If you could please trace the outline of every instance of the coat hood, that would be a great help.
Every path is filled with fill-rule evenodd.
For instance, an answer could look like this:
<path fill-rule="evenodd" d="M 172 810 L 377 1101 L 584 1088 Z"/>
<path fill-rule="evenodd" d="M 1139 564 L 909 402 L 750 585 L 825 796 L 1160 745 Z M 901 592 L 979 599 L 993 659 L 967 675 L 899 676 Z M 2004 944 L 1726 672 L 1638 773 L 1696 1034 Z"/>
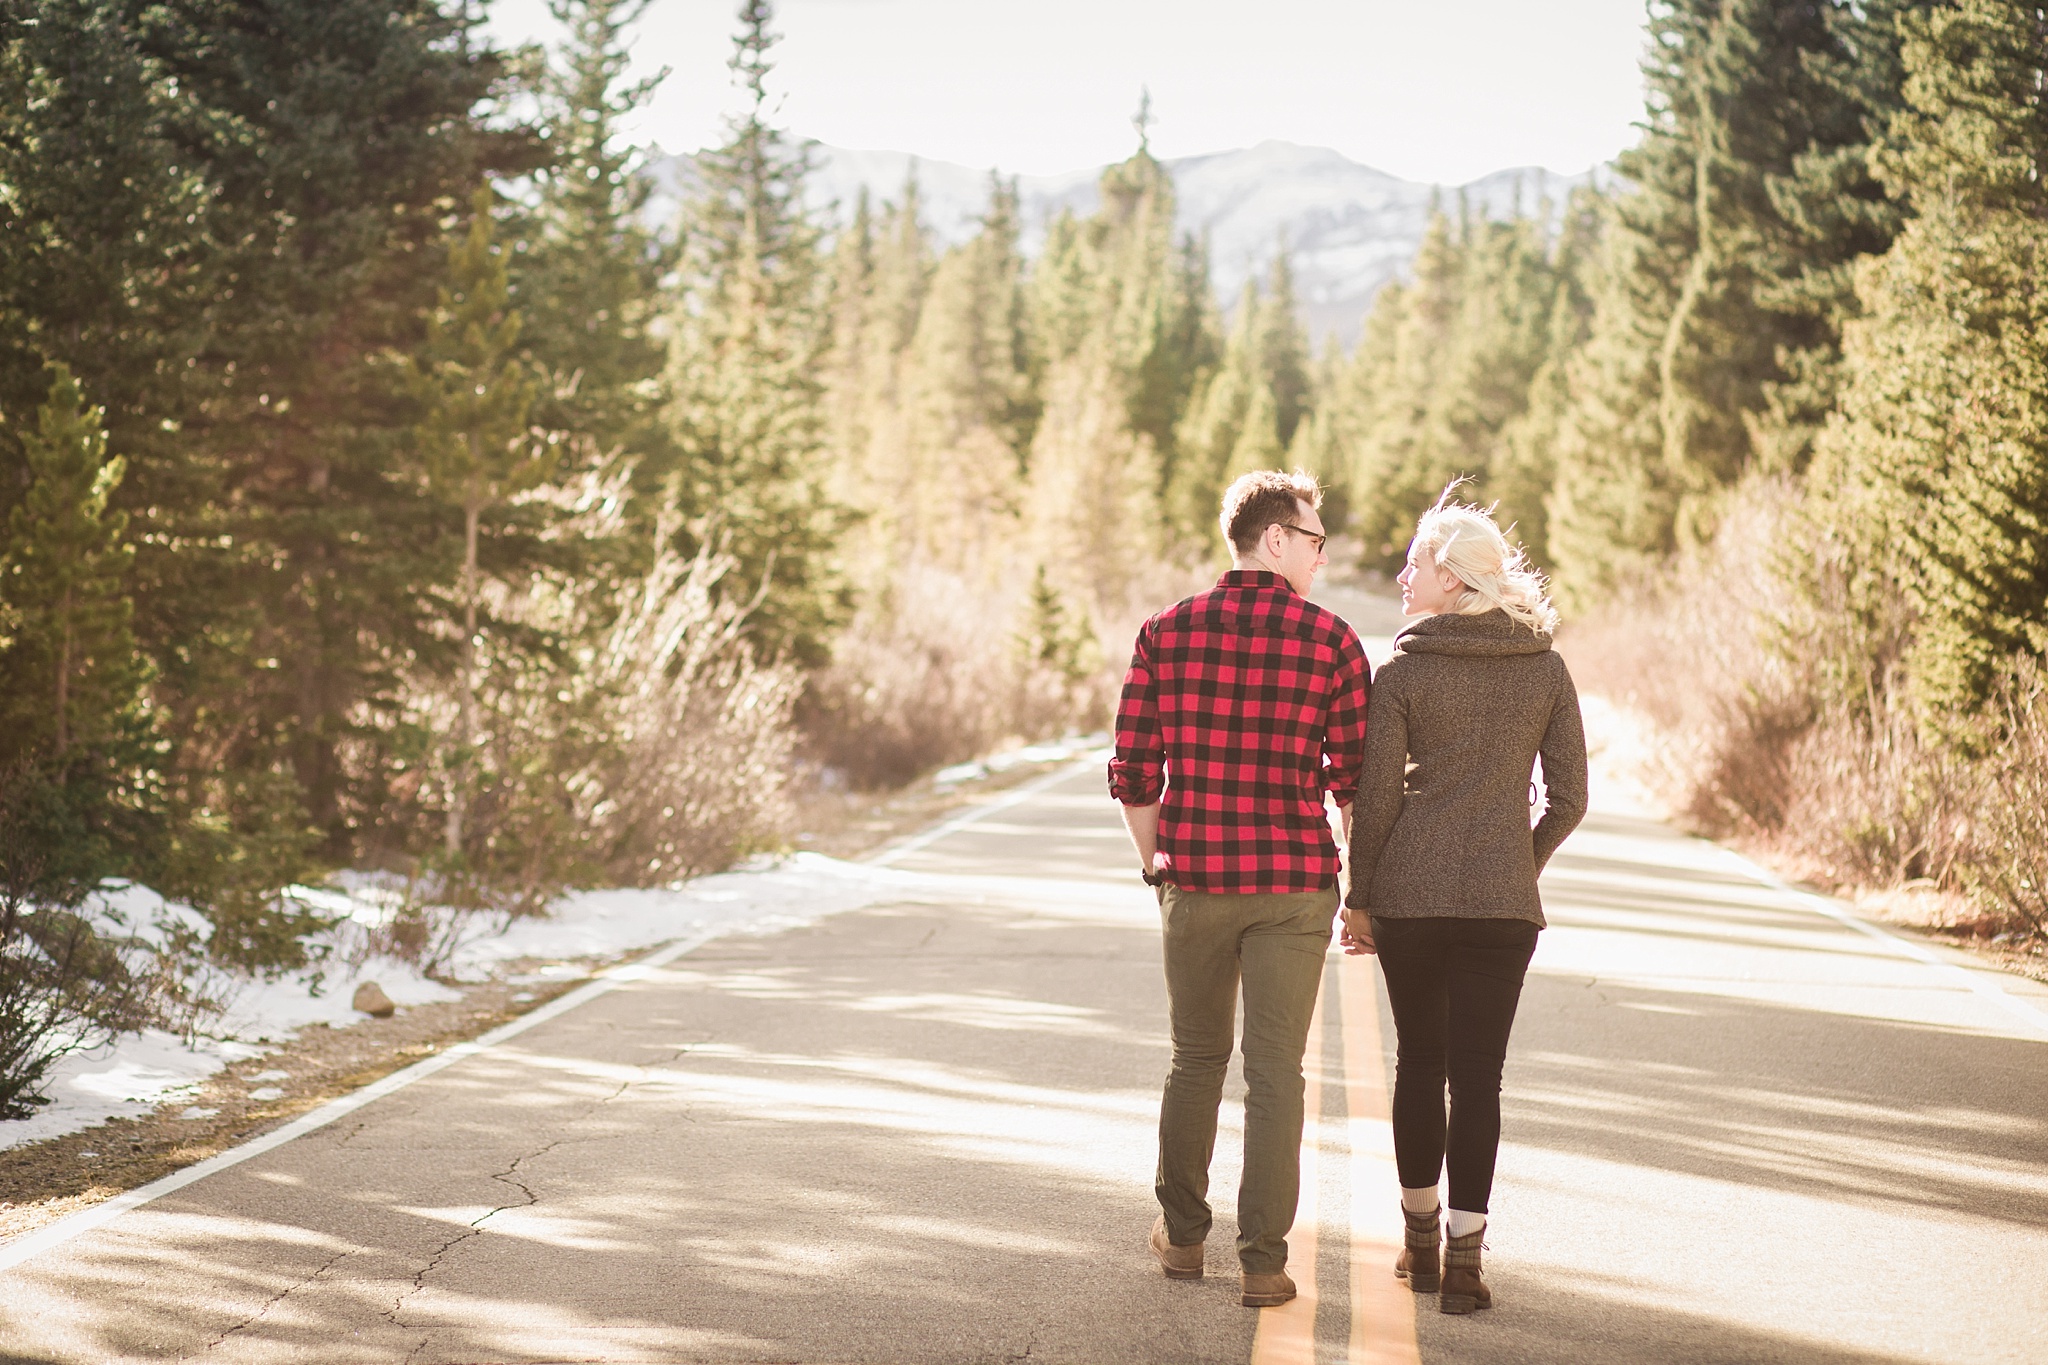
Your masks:
<path fill-rule="evenodd" d="M 1551 649 L 1551 638 L 1511 618 L 1499 608 L 1475 615 L 1440 615 L 1424 618 L 1406 627 L 1395 639 L 1396 653 L 1440 655 L 1455 657 L 1487 658 L 1544 653 Z"/>

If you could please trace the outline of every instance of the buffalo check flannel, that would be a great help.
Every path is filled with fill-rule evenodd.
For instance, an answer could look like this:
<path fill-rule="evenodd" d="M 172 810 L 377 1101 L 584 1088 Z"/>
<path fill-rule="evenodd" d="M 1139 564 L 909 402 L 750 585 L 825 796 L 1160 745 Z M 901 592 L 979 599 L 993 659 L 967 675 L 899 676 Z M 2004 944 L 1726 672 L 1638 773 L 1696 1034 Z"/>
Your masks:
<path fill-rule="evenodd" d="M 1280 574 L 1259 570 L 1232 570 L 1213 588 L 1157 614 L 1141 627 L 1121 694 L 1108 784 L 1115 798 L 1129 807 L 1162 803 L 1158 834 L 1169 881 L 1187 890 L 1216 893 L 1302 892 L 1333 887 L 1338 879 L 1339 857 L 1325 809 L 1325 792 L 1347 806 L 1355 794 L 1363 757 L 1371 671 L 1358 636 L 1341 618 L 1299 596 Z"/>

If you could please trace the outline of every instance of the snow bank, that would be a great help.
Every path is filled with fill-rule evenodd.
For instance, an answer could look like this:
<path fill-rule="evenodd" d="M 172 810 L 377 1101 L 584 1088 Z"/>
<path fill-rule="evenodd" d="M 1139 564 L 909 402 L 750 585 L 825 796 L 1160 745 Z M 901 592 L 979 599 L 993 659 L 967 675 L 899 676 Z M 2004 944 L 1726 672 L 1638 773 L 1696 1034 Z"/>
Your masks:
<path fill-rule="evenodd" d="M 1026 764 L 1040 765 L 1074 760 L 1102 750 L 1106 762 L 1111 737 L 1104 731 L 1086 735 L 1076 735 L 1005 751 L 941 769 L 931 777 L 932 786 L 942 791 Z"/>

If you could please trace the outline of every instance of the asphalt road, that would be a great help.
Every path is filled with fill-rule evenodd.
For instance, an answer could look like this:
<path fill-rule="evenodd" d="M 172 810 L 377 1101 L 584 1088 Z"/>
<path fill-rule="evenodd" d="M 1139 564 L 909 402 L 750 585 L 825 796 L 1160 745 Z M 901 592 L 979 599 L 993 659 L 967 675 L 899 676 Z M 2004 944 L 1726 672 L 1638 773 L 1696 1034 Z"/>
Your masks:
<path fill-rule="evenodd" d="M 1136 880 L 1098 769 L 1091 766 L 900 855 L 898 866 L 956 877 L 943 896 L 839 916 L 771 937 L 721 939 L 304 1136 L 134 1210 L 0 1273 L 0 1357 L 14 1361 L 353 1361 L 1146 1362 L 2048 1361 L 2048 991 L 1953 965 L 1832 916 L 1708 845 L 1597 807 L 1548 873 L 1550 915 L 1515 1033 L 1488 1263 L 1498 1307 L 1445 1319 L 1390 1278 L 1398 1216 L 1385 1119 L 1391 1033 L 1372 962 L 1331 956 L 1310 1059 L 1313 1129 L 1294 1269 L 1305 1296 L 1284 1310 L 1239 1308 L 1230 1248 L 1237 1126 L 1228 1101 L 1214 1188 L 1220 1217 L 1204 1281 L 1166 1282 L 1145 1254 L 1157 1089 L 1166 1061 L 1155 905 Z"/>

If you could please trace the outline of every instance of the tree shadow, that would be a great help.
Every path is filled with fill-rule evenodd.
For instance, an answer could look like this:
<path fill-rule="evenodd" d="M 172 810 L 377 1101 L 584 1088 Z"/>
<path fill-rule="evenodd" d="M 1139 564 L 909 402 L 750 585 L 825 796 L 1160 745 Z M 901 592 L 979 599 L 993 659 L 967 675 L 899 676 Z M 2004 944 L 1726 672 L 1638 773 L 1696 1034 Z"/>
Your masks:
<path fill-rule="evenodd" d="M 1162 1047 L 1156 1045 L 1164 1012 L 1155 935 L 1124 922 L 1040 921 L 1005 907 L 901 907 L 844 916 L 772 938 L 725 941 L 312 1135 L 192 1186 L 0 1277 L 0 1335 L 58 1361 L 200 1354 L 223 1360 L 539 1360 L 594 1357 L 784 1361 L 1172 1360 L 1242 1362 L 1257 1318 L 1239 1306 L 1227 1232 L 1211 1240 L 1214 1275 L 1196 1283 L 1166 1282 L 1145 1252 Z M 1219 1150 L 1218 1186 L 1234 1184 L 1229 1153 Z"/>

